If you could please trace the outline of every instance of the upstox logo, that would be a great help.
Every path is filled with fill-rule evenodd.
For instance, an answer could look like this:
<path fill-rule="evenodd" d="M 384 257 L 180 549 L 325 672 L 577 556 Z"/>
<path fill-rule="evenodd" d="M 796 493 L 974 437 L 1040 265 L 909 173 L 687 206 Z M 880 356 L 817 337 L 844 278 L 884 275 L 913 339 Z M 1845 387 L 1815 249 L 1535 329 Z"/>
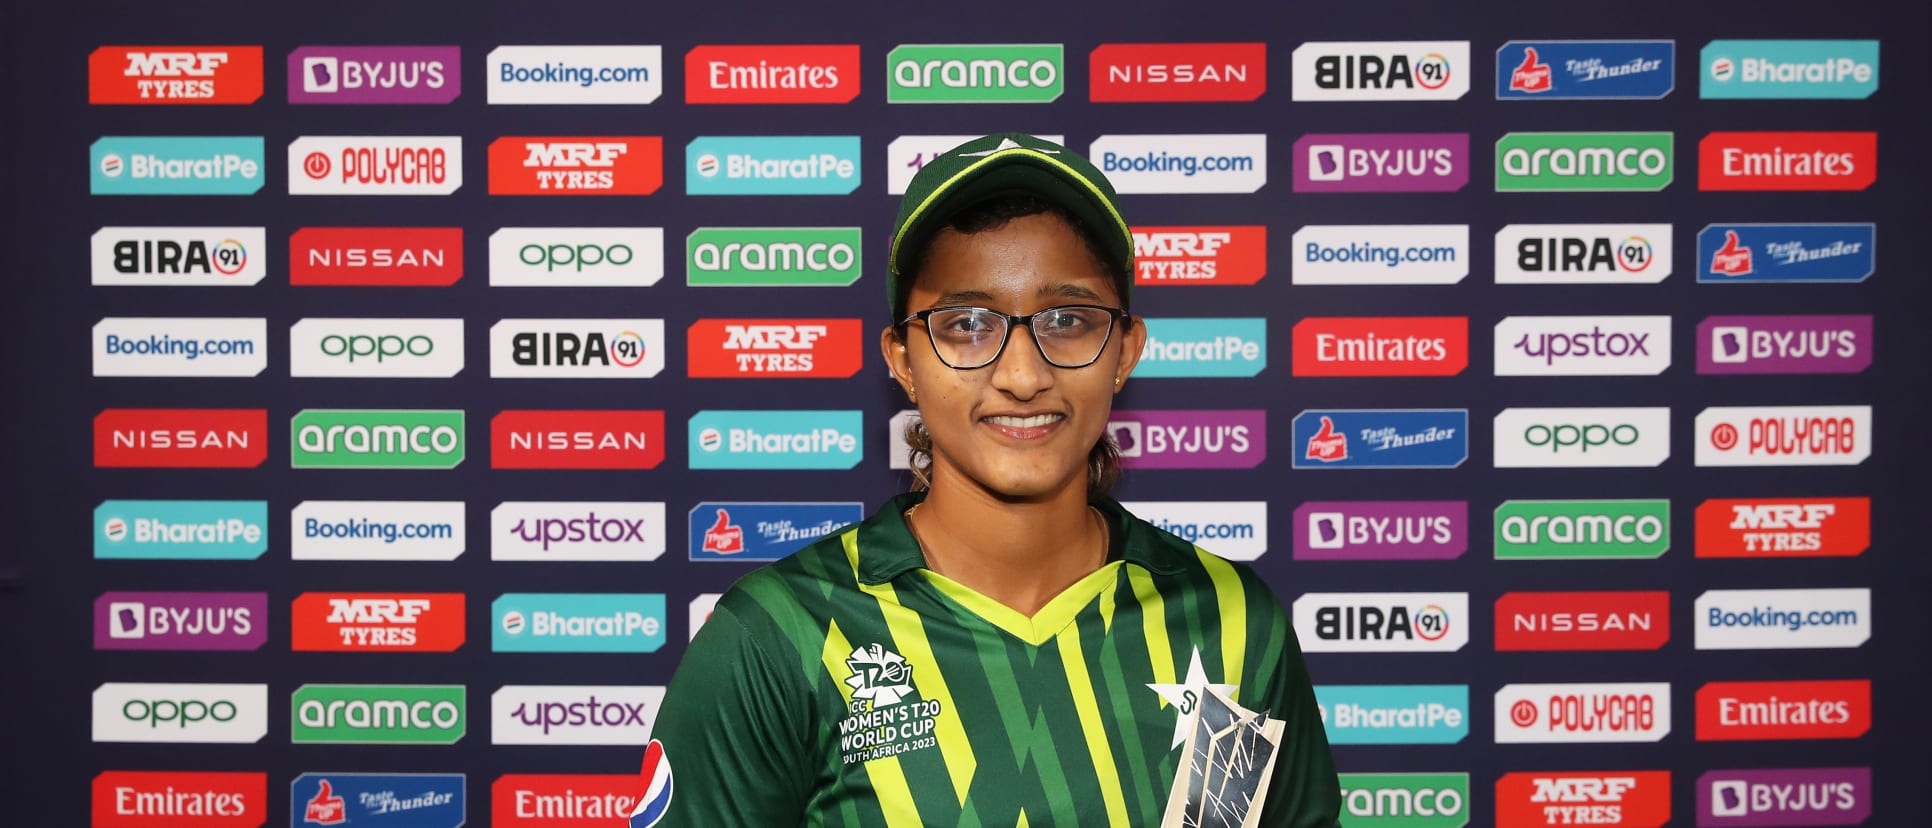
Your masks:
<path fill-rule="evenodd" d="M 1494 555 L 1496 559 L 1525 560 L 1623 559 L 1653 559 L 1665 554 L 1670 544 L 1670 501 L 1666 499 L 1648 500 L 1513 500 L 1502 503 L 1495 511 Z"/>
<path fill-rule="evenodd" d="M 861 184 L 860 137 L 855 135 L 839 136 L 700 136 L 686 145 L 686 191 L 688 195 L 844 195 L 852 192 Z"/>
<path fill-rule="evenodd" d="M 94 509 L 94 557 L 98 559 L 198 559 L 251 560 L 261 557 L 267 547 L 267 506 L 265 501 L 107 500 Z"/>
<path fill-rule="evenodd" d="M 1136 373 L 1139 377 L 1253 377 L 1266 367 L 1266 318 L 1218 318 L 1144 319 L 1148 335 Z"/>
<path fill-rule="evenodd" d="M 1328 740 L 1332 744 L 1456 744 L 1468 736 L 1469 694 L 1467 685 L 1316 685 L 1314 691 Z"/>
<path fill-rule="evenodd" d="M 296 744 L 454 744 L 466 734 L 466 688 L 461 685 L 308 685 L 297 688 L 292 695 L 291 742 Z"/>
<path fill-rule="evenodd" d="M 934 45 L 903 44 L 887 53 L 888 80 L 887 103 L 1046 103 L 1059 99 L 1064 89 L 1064 48 L 1059 44 Z"/>
<path fill-rule="evenodd" d="M 736 287 L 845 286 L 855 283 L 862 273 L 861 227 L 741 227 L 725 228 L 701 227 L 686 237 L 686 280 L 688 285 Z"/>
<path fill-rule="evenodd" d="M 448 469 L 460 464 L 465 456 L 464 412 L 460 410 L 337 410 L 307 409 L 297 413 L 291 420 L 291 468 L 389 468 Z"/>
<path fill-rule="evenodd" d="M 263 186 L 265 171 L 264 139 L 260 136 L 235 137 L 111 136 L 98 139 L 90 148 L 90 193 L 98 195 L 252 195 Z"/>
<path fill-rule="evenodd" d="M 1714 40 L 1701 51 L 1700 97 L 1707 99 L 1862 99 L 1870 97 L 1879 87 L 1879 40 Z"/>
<path fill-rule="evenodd" d="M 1506 134 L 1496 144 L 1495 171 L 1497 192 L 1540 192 L 1661 191 L 1673 181 L 1673 132 L 1520 132 Z"/>
<path fill-rule="evenodd" d="M 689 421 L 689 464 L 694 469 L 853 469 L 863 457 L 861 411 L 706 411 L 697 412 Z"/>
<path fill-rule="evenodd" d="M 508 593 L 492 602 L 492 650 L 496 652 L 610 652 L 641 653 L 657 651 L 665 642 L 666 604 L 663 594 L 620 594 Z"/>
<path fill-rule="evenodd" d="M 1349 828 L 1459 828 L 1469 823 L 1469 775 L 1465 773 L 1346 773 L 1339 775 L 1343 809 Z"/>

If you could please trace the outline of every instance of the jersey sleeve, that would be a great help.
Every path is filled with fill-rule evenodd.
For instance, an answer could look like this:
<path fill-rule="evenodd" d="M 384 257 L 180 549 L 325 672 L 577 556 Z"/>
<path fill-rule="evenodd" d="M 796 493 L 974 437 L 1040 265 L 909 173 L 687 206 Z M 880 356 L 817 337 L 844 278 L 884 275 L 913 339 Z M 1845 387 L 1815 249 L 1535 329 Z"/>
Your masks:
<path fill-rule="evenodd" d="M 1285 722 L 1283 738 L 1259 825 L 1287 828 L 1335 828 L 1338 824 L 1341 801 L 1339 782 L 1313 687 L 1291 623 L 1275 597 L 1270 593 L 1264 601 L 1269 611 L 1263 614 L 1258 637 L 1250 640 L 1281 642 L 1274 668 L 1264 679 L 1264 694 L 1251 706 Z"/>

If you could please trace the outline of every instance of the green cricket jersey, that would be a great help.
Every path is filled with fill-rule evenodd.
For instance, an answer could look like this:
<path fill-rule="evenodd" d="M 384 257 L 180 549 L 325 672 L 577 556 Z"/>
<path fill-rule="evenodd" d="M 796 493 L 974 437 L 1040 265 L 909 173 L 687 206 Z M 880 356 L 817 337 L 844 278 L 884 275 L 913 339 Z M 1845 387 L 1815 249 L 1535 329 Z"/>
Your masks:
<path fill-rule="evenodd" d="M 1111 498 L 1095 502 L 1110 523 L 1110 561 L 1063 592 L 1030 618 L 929 570 L 902 514 L 924 494 L 896 496 L 868 520 L 745 576 L 725 594 L 691 644 L 670 685 L 653 728 L 675 786 L 663 826 L 1157 826 L 1185 751 L 1182 715 L 1214 684 L 1241 706 L 1286 722 L 1260 826 L 1336 826 L 1340 792 L 1313 691 L 1291 624 L 1271 590 L 1248 567 L 1222 560 L 1126 512 Z"/>

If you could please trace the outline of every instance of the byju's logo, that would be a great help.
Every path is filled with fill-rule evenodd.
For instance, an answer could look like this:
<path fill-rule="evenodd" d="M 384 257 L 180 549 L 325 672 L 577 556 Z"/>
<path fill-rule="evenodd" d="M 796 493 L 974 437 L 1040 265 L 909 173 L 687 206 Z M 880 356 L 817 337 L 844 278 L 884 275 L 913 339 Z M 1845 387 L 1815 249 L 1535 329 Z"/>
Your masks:
<path fill-rule="evenodd" d="M 461 556 L 466 548 L 465 502 L 461 501 L 313 501 L 300 502 L 291 512 L 291 560 L 382 561 L 449 561 Z"/>
<path fill-rule="evenodd" d="M 1877 132 L 1712 132 L 1699 141 L 1699 189 L 1707 191 L 1863 191 L 1877 180 Z"/>
<path fill-rule="evenodd" d="M 1495 649 L 1499 651 L 1658 650 L 1670 640 L 1669 592 L 1665 591 L 1637 591 L 1629 592 L 1509 592 L 1495 602 Z"/>
<path fill-rule="evenodd" d="M 1840 557 L 1860 555 L 1870 547 L 1871 502 L 1869 497 L 1841 497 L 1837 498 L 1767 498 L 1705 501 L 1696 509 L 1696 556 L 1731 558 Z"/>
<path fill-rule="evenodd" d="M 302 593 L 291 605 L 291 650 L 298 652 L 453 652 L 466 641 L 465 620 L 466 596 L 462 593 Z"/>
<path fill-rule="evenodd" d="M 1132 230 L 1137 285 L 1247 285 L 1256 283 L 1267 274 L 1267 234 L 1265 225 L 1235 226 L 1142 226 Z"/>
<path fill-rule="evenodd" d="M 1294 142 L 1294 192 L 1456 192 L 1468 183 L 1470 159 L 1468 133 L 1385 133 L 1381 134 L 1308 134 Z"/>
<path fill-rule="evenodd" d="M 95 141 L 90 148 L 90 193 L 98 195 L 252 195 L 263 186 L 265 171 L 264 139 L 260 136 L 240 137 L 109 136 Z"/>
<path fill-rule="evenodd" d="M 322 773 L 303 773 L 291 783 L 289 826 L 385 824 L 401 817 L 411 828 L 458 828 L 466 822 L 466 778 L 464 774 L 407 773 L 403 774 Z"/>
<path fill-rule="evenodd" d="M 492 745 L 647 745 L 666 689 L 660 686 L 561 686 L 507 685 L 492 693 Z"/>
<path fill-rule="evenodd" d="M 1575 41 L 1508 41 L 1496 53 L 1496 98 L 1500 100 L 1657 99 L 1667 96 L 1674 88 L 1674 40 L 1579 40 Z"/>
<path fill-rule="evenodd" d="M 855 466 L 863 457 L 861 410 L 767 411 L 704 411 L 697 412 L 688 422 L 689 464 L 692 469 L 847 469 Z"/>
<path fill-rule="evenodd" d="M 1297 637 L 1305 652 L 1453 652 L 1461 649 L 1469 642 L 1468 594 L 1459 593 L 1305 593 L 1294 601 L 1292 611 Z"/>
<path fill-rule="evenodd" d="M 652 469 L 662 463 L 665 455 L 665 414 L 660 410 L 504 410 L 491 420 L 491 468 L 505 469 Z"/>
<path fill-rule="evenodd" d="M 96 650 L 255 651 L 266 642 L 268 613 L 266 593 L 224 592 L 107 592 L 96 600 L 94 610 L 94 645 Z"/>
<path fill-rule="evenodd" d="M 1094 49 L 1089 56 L 1090 100 L 1097 102 L 1193 102 L 1214 101 L 1243 102 L 1256 100 L 1266 89 L 1266 43 L 1104 43 Z"/>
<path fill-rule="evenodd" d="M 1469 777 L 1467 773 L 1345 773 L 1339 775 L 1343 809 L 1351 826 L 1380 826 L 1399 825 L 1411 828 L 1461 828 L 1468 823 Z"/>
<path fill-rule="evenodd" d="M 1339 468 L 1456 468 L 1468 457 L 1468 411 L 1463 409 L 1396 409 L 1388 410 L 1304 410 L 1293 421 L 1293 467 L 1316 469 Z"/>
<path fill-rule="evenodd" d="M 265 318 L 157 318 L 111 317 L 103 319 L 92 328 L 93 375 L 97 377 L 253 377 L 265 370 L 268 354 Z"/>
<path fill-rule="evenodd" d="M 1698 281 L 1708 283 L 1762 283 L 1861 282 L 1875 271 L 1875 224 L 1708 224 L 1698 235 Z"/>
<path fill-rule="evenodd" d="M 1673 181 L 1673 132 L 1524 132 L 1506 134 L 1496 143 L 1495 160 L 1496 191 L 1501 192 L 1532 192 L 1661 191 Z"/>
<path fill-rule="evenodd" d="M 1291 53 L 1293 99 L 1297 101 L 1333 101 L 1456 100 L 1468 93 L 1471 70 L 1469 41 L 1433 42 L 1305 42 Z"/>
<path fill-rule="evenodd" d="M 835 536 L 848 526 L 863 521 L 863 504 L 852 502 L 797 502 L 775 503 L 739 502 L 702 502 L 692 508 L 688 516 L 689 560 L 726 560 L 769 561 L 776 560 L 823 538 Z"/>
<path fill-rule="evenodd" d="M 1609 824 L 1631 828 L 1663 828 L 1671 819 L 1670 772 L 1665 770 L 1647 771 L 1554 772 L 1514 772 L 1503 775 L 1496 784 L 1496 824 L 1514 826 L 1561 826 L 1583 824 Z"/>
<path fill-rule="evenodd" d="M 1296 231 L 1291 242 L 1294 258 L 1292 280 L 1295 285 L 1375 285 L 1456 284 L 1469 275 L 1469 225 L 1307 225 Z"/>
<path fill-rule="evenodd" d="M 449 378 L 463 371 L 463 319 L 313 319 L 301 319 L 289 329 L 290 371 L 291 377 L 356 377 Z"/>
<path fill-rule="evenodd" d="M 1867 99 L 1879 88 L 1879 40 L 1714 40 L 1701 50 L 1700 97 L 1709 99 Z"/>
<path fill-rule="evenodd" d="M 491 559 L 507 561 L 649 561 L 658 559 L 666 549 L 668 529 L 663 502 L 514 502 L 500 503 L 491 512 Z"/>
<path fill-rule="evenodd" d="M 1253 377 L 1266 367 L 1266 318 L 1249 318 L 1195 318 L 1143 319 L 1148 337 L 1135 373 L 1140 377 Z"/>
<path fill-rule="evenodd" d="M 89 104 L 253 104 L 263 93 L 263 58 L 261 46 L 101 46 L 89 54 Z"/>
<path fill-rule="evenodd" d="M 1145 194 L 1254 193 L 1267 182 L 1267 136 L 1263 134 L 1174 134 L 1170 135 L 1103 135 L 1091 143 L 1088 156 L 1105 173 L 1119 194 Z"/>
<path fill-rule="evenodd" d="M 1872 811 L 1872 770 L 1868 767 L 1832 767 L 1735 770 L 1713 770 L 1699 776 L 1696 783 L 1698 810 L 1697 825 L 1716 828 L 1801 825 L 1824 826 L 1852 826 L 1865 824 Z"/>
<path fill-rule="evenodd" d="M 1671 688 L 1668 682 L 1632 683 L 1506 684 L 1494 696 L 1495 743 L 1500 744 L 1541 743 L 1654 743 L 1662 740 L 1671 731 Z"/>
<path fill-rule="evenodd" d="M 1250 561 L 1258 559 L 1268 549 L 1268 504 L 1264 501 L 1137 501 L 1122 503 L 1123 508 L 1157 528 L 1229 560 Z"/>
<path fill-rule="evenodd" d="M 261 227 L 103 227 L 91 237 L 92 285 L 141 286 L 250 286 L 260 282 L 266 275 L 265 229 Z"/>
<path fill-rule="evenodd" d="M 1695 422 L 1696 466 L 1780 466 L 1859 465 L 1872 453 L 1872 406 L 1791 406 L 1787 407 L 1709 407 L 1698 413 Z"/>
<path fill-rule="evenodd" d="M 461 48 L 456 46 L 368 46 L 364 47 L 304 46 L 293 50 L 287 58 L 288 98 L 289 104 L 448 104 L 461 94 Z"/>
<path fill-rule="evenodd" d="M 259 558 L 267 549 L 267 501 L 107 500 L 94 510 L 94 557 L 98 559 L 172 559 L 251 560 Z"/>
<path fill-rule="evenodd" d="M 1468 501 L 1352 501 L 1348 502 L 1307 502 L 1294 512 L 1294 557 L 1298 560 L 1443 560 L 1459 558 L 1467 551 Z"/>
<path fill-rule="evenodd" d="M 291 286 L 407 286 L 446 287 L 460 280 L 464 274 L 463 232 L 461 227 L 301 227 L 289 239 L 289 276 Z"/>
<path fill-rule="evenodd" d="M 860 48 L 856 43 L 831 45 L 698 45 L 684 56 L 686 104 L 842 104 L 851 102 L 861 91 Z"/>
<path fill-rule="evenodd" d="M 1696 736 L 1697 741 L 1826 739 L 1856 739 L 1870 730 L 1872 717 L 1871 680 L 1817 680 L 1801 681 L 1710 682 L 1697 689 Z"/>
<path fill-rule="evenodd" d="M 1494 557 L 1503 560 L 1654 559 L 1667 552 L 1670 542 L 1670 500 L 1513 500 L 1502 503 L 1495 511 Z"/>
<path fill-rule="evenodd" d="M 1873 360 L 1873 315 L 1834 315 L 1830 316 L 1712 316 L 1698 324 L 1698 374 L 1787 374 L 1862 373 Z"/>
<path fill-rule="evenodd" d="M 888 78 L 887 103 L 1046 103 L 1058 99 L 1064 91 L 1064 48 L 1059 44 L 938 45 L 905 44 L 894 47 L 887 55 Z"/>
<path fill-rule="evenodd" d="M 666 606 L 663 594 L 617 594 L 511 593 L 500 596 L 492 604 L 492 650 L 496 652 L 609 652 L 644 653 L 657 651 L 665 642 Z"/>
<path fill-rule="evenodd" d="M 454 744 L 466 735 L 466 688 L 461 685 L 328 685 L 306 684 L 297 688 L 291 696 L 291 743 L 296 744 Z"/>
<path fill-rule="evenodd" d="M 1656 376 L 1669 367 L 1671 360 L 1671 320 L 1669 316 L 1539 317 L 1508 317 L 1498 323 L 1494 333 L 1495 376 Z"/>
<path fill-rule="evenodd" d="M 487 103 L 491 104 L 650 104 L 662 95 L 662 47 L 654 45 L 608 46 L 499 46 L 486 56 Z"/>
<path fill-rule="evenodd" d="M 1561 467 L 1659 467 L 1670 455 L 1668 407 L 1641 408 L 1515 408 L 1502 410 L 1494 420 L 1494 466 L 1498 468 Z"/>
<path fill-rule="evenodd" d="M 859 371 L 863 358 L 863 322 L 856 318 L 839 319 L 700 319 L 687 328 L 687 376 L 715 378 L 757 377 L 851 377 Z"/>
<path fill-rule="evenodd" d="M 1871 636 L 1871 590 L 1867 588 L 1845 589 L 1709 590 L 1697 596 L 1694 611 L 1695 649 L 1791 649 L 1854 648 L 1862 646 Z"/>
<path fill-rule="evenodd" d="M 853 192 L 861 184 L 860 136 L 701 136 L 686 144 L 685 182 L 687 195 L 844 195 Z"/>
<path fill-rule="evenodd" d="M 651 227 L 556 227 L 552 228 L 504 227 L 490 235 L 490 284 L 494 287 L 645 287 L 656 284 L 664 275 L 664 229 Z"/>
<path fill-rule="evenodd" d="M 267 435 L 266 409 L 104 409 L 93 421 L 94 466 L 98 468 L 255 468 L 266 459 Z"/>
<path fill-rule="evenodd" d="M 1266 458 L 1266 412 L 1261 410 L 1114 410 L 1107 425 L 1107 434 L 1115 441 L 1125 468 L 1255 468 Z"/>
<path fill-rule="evenodd" d="M 463 184 L 462 141 L 461 136 L 300 136 L 287 149 L 289 195 L 449 195 Z"/>
<path fill-rule="evenodd" d="M 1293 375 L 1302 377 L 1385 376 L 1454 376 L 1466 369 L 1468 358 L 1468 321 L 1466 317 L 1308 317 L 1296 323 L 1293 330 Z"/>
<path fill-rule="evenodd" d="M 305 409 L 291 419 L 291 468 L 388 468 L 449 469 L 461 464 L 465 456 L 464 412 L 460 410 L 341 410 Z"/>
<path fill-rule="evenodd" d="M 649 195 L 661 188 L 663 177 L 663 142 L 660 136 L 542 136 L 504 136 L 492 142 L 488 151 L 490 195 Z"/>
<path fill-rule="evenodd" d="M 687 284 L 694 286 L 763 287 L 817 286 L 840 287 L 856 282 L 862 271 L 861 229 L 857 227 L 789 228 L 718 228 L 700 227 L 686 238 Z"/>
<path fill-rule="evenodd" d="M 1468 732 L 1469 693 L 1467 685 L 1316 685 L 1314 690 L 1328 740 L 1333 744 L 1454 744 L 1466 739 Z"/>
<path fill-rule="evenodd" d="M 267 684 L 153 683 L 109 683 L 98 686 L 92 694 L 92 742 L 208 743 L 254 744 L 266 736 L 268 712 Z"/>
<path fill-rule="evenodd" d="M 92 782 L 92 825 L 142 828 L 164 824 L 181 828 L 259 828 L 268 809 L 267 773 L 111 771 L 99 773 Z"/>
<path fill-rule="evenodd" d="M 660 319 L 502 319 L 490 328 L 492 378 L 636 379 L 654 377 L 664 369 L 664 322 Z"/>
<path fill-rule="evenodd" d="M 1495 236 L 1495 280 L 1497 284 L 1656 284 L 1672 273 L 1672 226 L 1667 224 L 1587 225 L 1552 225 L 1528 224 L 1504 226 Z"/>

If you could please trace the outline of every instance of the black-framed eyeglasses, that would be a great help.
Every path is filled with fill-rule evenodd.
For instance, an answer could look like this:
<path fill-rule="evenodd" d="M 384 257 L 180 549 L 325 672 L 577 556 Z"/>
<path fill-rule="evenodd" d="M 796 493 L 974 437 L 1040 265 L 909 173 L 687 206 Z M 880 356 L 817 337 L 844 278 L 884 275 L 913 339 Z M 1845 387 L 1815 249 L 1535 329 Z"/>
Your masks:
<path fill-rule="evenodd" d="M 1028 315 L 1011 315 L 983 307 L 951 306 L 927 309 L 913 314 L 898 323 L 902 327 L 917 321 L 925 323 L 931 344 L 941 361 L 951 368 L 965 370 L 985 367 L 998 359 L 1016 326 L 1030 329 L 1034 341 L 1046 362 L 1060 368 L 1081 368 L 1095 363 L 1110 340 L 1115 321 L 1129 316 L 1124 309 L 1093 305 L 1065 305 L 1047 308 Z"/>

